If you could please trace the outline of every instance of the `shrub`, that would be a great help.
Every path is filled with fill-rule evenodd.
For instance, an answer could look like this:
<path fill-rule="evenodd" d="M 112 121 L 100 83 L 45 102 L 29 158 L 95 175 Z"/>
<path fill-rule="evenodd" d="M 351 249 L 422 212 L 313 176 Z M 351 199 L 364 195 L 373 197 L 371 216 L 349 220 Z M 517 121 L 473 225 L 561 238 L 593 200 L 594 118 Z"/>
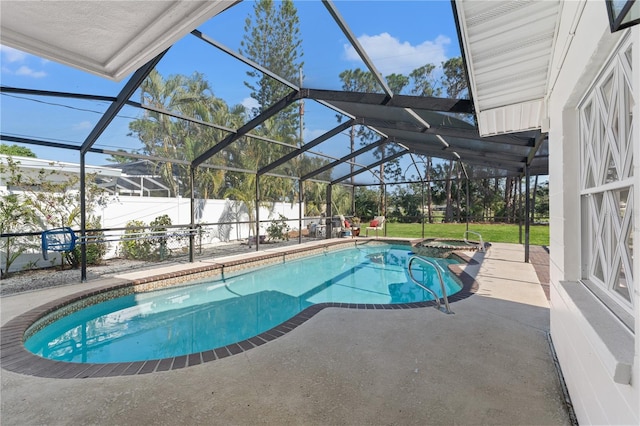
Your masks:
<path fill-rule="evenodd" d="M 90 229 L 99 229 L 101 225 L 99 217 L 92 217 L 87 225 L 86 235 L 87 239 L 86 248 L 87 264 L 92 265 L 97 265 L 101 263 L 107 250 L 107 245 L 104 241 L 104 232 Z M 77 245 L 72 251 L 65 254 L 65 258 L 72 267 L 77 268 L 81 262 L 81 246 Z"/>
<path fill-rule="evenodd" d="M 172 225 L 171 218 L 166 214 L 155 218 L 150 224 L 152 237 L 151 243 L 153 256 L 155 259 L 162 260 L 166 258 L 168 254 L 167 242 L 168 238 L 166 233 L 167 227 Z"/>
<path fill-rule="evenodd" d="M 149 258 L 152 250 L 148 235 L 145 231 L 147 227 L 143 221 L 134 220 L 127 222 L 126 227 L 122 241 L 120 243 L 123 256 L 128 259 L 145 260 Z"/>
<path fill-rule="evenodd" d="M 270 240 L 289 240 L 289 235 L 290 227 L 286 224 L 287 218 L 280 213 L 278 219 L 273 219 L 266 231 L 267 231 Z"/>

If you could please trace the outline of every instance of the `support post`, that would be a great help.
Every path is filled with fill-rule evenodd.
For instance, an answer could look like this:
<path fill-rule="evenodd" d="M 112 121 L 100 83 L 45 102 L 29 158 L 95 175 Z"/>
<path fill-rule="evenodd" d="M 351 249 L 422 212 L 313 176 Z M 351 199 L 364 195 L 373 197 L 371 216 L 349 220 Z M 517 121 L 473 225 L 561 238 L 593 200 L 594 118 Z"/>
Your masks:
<path fill-rule="evenodd" d="M 195 225 L 195 185 L 195 167 L 191 166 L 189 168 L 190 173 L 189 177 L 190 181 L 190 221 L 189 244 L 189 262 L 193 263 L 194 261 Z"/>
<path fill-rule="evenodd" d="M 352 204 L 351 209 L 352 214 L 355 218 L 356 214 L 356 209 L 355 190 L 355 185 L 353 184 L 353 180 L 352 178 L 351 197 Z"/>
<path fill-rule="evenodd" d="M 330 183 L 327 187 L 327 203 L 325 223 L 326 227 L 325 238 L 327 239 L 331 238 L 332 234 L 332 215 L 333 217 L 332 208 L 332 186 Z"/>
<path fill-rule="evenodd" d="M 525 165 L 525 178 L 526 182 L 525 193 L 525 258 L 524 260 L 527 264 L 529 261 L 529 252 L 530 230 L 530 170 L 528 165 Z"/>
<path fill-rule="evenodd" d="M 519 209 L 520 211 L 518 223 L 519 225 L 519 244 L 523 244 L 523 218 L 524 212 L 523 208 L 522 185 L 522 176 L 519 176 L 518 181 L 519 185 L 518 186 L 518 191 Z"/>
<path fill-rule="evenodd" d="M 425 236 L 425 217 L 424 213 L 425 197 L 425 184 L 424 180 L 421 180 L 421 210 L 420 208 L 421 214 L 422 233 L 422 237 L 424 240 Z"/>
<path fill-rule="evenodd" d="M 87 281 L 87 262 L 86 239 L 86 182 L 85 159 L 85 152 L 81 150 L 80 155 L 80 227 L 81 239 L 80 249 L 81 255 L 81 282 L 83 283 Z"/>
<path fill-rule="evenodd" d="M 385 222 L 386 222 L 387 216 L 387 203 L 386 184 L 382 183 L 381 189 L 382 203 L 381 207 L 382 209 L 382 214 L 385 218 Z M 387 234 L 387 228 L 386 223 L 383 229 L 383 234 L 386 238 Z"/>
<path fill-rule="evenodd" d="M 256 220 L 255 239 L 256 251 L 259 251 L 260 237 L 259 232 L 260 234 L 260 226 L 259 203 L 259 181 L 260 175 L 256 173 L 255 188 L 255 204 L 256 216 Z"/>
<path fill-rule="evenodd" d="M 470 209 L 471 211 L 470 200 L 470 196 L 469 179 L 467 175 L 466 180 L 466 231 L 469 231 Z"/>
<path fill-rule="evenodd" d="M 304 184 L 302 180 L 298 180 L 299 198 L 298 202 L 299 206 L 299 233 L 298 237 L 299 243 L 300 245 L 302 242 L 302 238 L 303 212 L 302 208 L 304 199 Z"/>

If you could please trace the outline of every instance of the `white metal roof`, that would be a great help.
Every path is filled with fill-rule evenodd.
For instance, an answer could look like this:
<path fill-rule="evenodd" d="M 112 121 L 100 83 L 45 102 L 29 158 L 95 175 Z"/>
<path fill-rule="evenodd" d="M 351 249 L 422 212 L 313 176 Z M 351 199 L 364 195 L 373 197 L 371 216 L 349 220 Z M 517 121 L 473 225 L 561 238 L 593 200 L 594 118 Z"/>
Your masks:
<path fill-rule="evenodd" d="M 37 178 L 41 170 L 52 173 L 47 175 L 47 179 L 54 181 L 62 181 L 67 179 L 71 175 L 80 175 L 80 164 L 27 157 L 10 156 L 16 163 L 21 174 L 30 178 Z M 121 170 L 108 167 L 86 165 L 85 168 L 87 174 L 94 174 L 99 177 L 108 178 L 118 177 L 122 175 Z M 5 186 L 9 176 L 8 172 L 0 173 L 0 186 Z M 7 155 L 0 154 L 0 164 L 7 163 Z"/>
<path fill-rule="evenodd" d="M 546 117 L 545 101 L 562 2 L 558 0 L 490 1 L 455 0 L 463 48 L 467 63 L 472 94 L 477 115 L 480 135 L 484 136 L 523 131 L 541 128 Z"/>
<path fill-rule="evenodd" d="M 205 21 L 236 3 L 230 0 L 200 1 L 189 0 L 151 1 L 24 1 L 1 0 L 0 5 L 0 31 L 2 35 L 2 44 L 81 69 L 114 80 L 119 80 L 140 67 Z"/>

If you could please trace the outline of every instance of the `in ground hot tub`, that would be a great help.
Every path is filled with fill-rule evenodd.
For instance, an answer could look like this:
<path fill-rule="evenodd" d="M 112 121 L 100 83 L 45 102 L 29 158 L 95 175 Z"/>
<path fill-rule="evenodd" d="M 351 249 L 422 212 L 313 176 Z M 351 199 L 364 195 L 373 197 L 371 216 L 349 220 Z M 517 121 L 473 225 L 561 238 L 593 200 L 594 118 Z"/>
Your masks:
<path fill-rule="evenodd" d="M 484 242 L 471 241 L 462 239 L 429 238 L 417 244 L 414 248 L 414 252 L 423 256 L 441 258 L 446 258 L 450 256 L 453 251 L 475 251 L 484 250 Z"/>

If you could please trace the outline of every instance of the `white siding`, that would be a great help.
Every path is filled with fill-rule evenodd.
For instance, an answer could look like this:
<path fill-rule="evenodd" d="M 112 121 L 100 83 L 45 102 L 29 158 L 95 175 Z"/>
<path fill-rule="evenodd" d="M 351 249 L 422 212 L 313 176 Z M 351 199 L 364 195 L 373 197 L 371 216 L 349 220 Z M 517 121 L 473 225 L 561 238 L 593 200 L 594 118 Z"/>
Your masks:
<path fill-rule="evenodd" d="M 559 34 L 553 61 L 558 80 L 552 75 L 551 90 L 548 100 L 550 123 L 550 224 L 551 334 L 576 413 L 580 424 L 640 424 L 640 379 L 639 371 L 640 295 L 637 289 L 640 273 L 638 249 L 634 260 L 634 280 L 636 291 L 632 296 L 636 335 L 627 331 L 622 323 L 618 324 L 620 335 L 632 338 L 635 350 L 630 383 L 617 383 L 614 379 L 616 348 L 602 340 L 602 330 L 588 320 L 583 307 L 573 299 L 560 282 L 565 281 L 577 281 L 580 277 L 581 245 L 579 183 L 579 154 L 576 106 L 625 32 L 610 34 L 603 2 L 567 2 L 563 8 Z M 631 29 L 634 44 L 635 81 L 634 89 L 636 104 L 634 115 L 636 141 L 638 136 L 640 87 L 638 83 L 639 66 L 640 26 Z M 639 149 L 636 143 L 634 185 L 640 189 Z M 638 199 L 635 203 L 634 241 L 640 241 Z M 596 308 L 607 314 L 607 309 L 594 298 Z"/>

